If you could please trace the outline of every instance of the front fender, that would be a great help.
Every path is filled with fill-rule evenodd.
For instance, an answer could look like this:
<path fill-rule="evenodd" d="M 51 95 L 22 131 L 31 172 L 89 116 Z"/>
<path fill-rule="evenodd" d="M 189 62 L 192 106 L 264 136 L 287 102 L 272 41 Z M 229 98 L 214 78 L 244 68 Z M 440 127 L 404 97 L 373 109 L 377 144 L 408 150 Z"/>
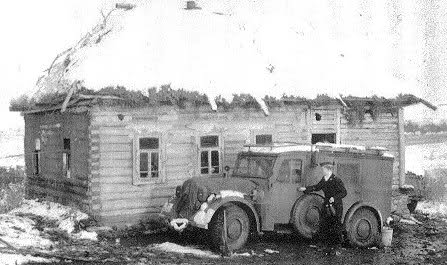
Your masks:
<path fill-rule="evenodd" d="M 222 198 L 216 199 L 208 204 L 208 208 L 198 211 L 194 216 L 194 222 L 196 226 L 201 227 L 207 229 L 209 223 L 217 210 L 227 203 L 232 203 L 242 208 L 246 212 L 249 217 L 254 223 L 258 232 L 260 232 L 260 224 L 259 217 L 255 209 L 250 201 L 244 198 L 236 196 L 230 196 Z"/>
<path fill-rule="evenodd" d="M 372 210 L 378 219 L 379 221 L 379 231 L 382 231 L 383 222 L 383 218 L 382 215 L 379 210 L 372 206 L 362 202 L 357 202 L 353 204 L 346 213 L 344 219 L 344 225 L 346 230 L 346 225 L 352 217 L 357 210 L 364 207 Z"/>

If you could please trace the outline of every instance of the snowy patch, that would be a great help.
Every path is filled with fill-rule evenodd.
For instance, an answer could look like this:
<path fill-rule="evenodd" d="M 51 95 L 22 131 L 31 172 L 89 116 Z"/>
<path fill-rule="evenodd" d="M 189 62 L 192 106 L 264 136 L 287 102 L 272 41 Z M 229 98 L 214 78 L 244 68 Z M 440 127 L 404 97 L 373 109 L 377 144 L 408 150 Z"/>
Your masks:
<path fill-rule="evenodd" d="M 1 214 L 0 217 L 0 238 L 8 243 L 13 246 L 18 248 L 23 247 L 33 247 L 46 248 L 52 245 L 51 241 L 42 237 L 37 229 L 35 229 L 35 222 L 28 218 L 5 214 Z"/>
<path fill-rule="evenodd" d="M 73 234 L 73 237 L 77 239 L 82 239 L 86 240 L 97 241 L 97 234 L 96 232 L 80 231 L 79 233 Z"/>
<path fill-rule="evenodd" d="M 54 243 L 45 237 L 45 232 L 41 232 L 36 229 L 36 222 L 31 219 L 33 217 L 27 217 L 27 215 L 33 215 L 42 217 L 46 220 L 50 221 L 54 221 L 57 228 L 66 232 L 75 239 L 80 239 L 97 240 L 97 236 L 96 232 L 81 231 L 77 234 L 73 234 L 79 221 L 87 219 L 88 215 L 70 207 L 51 202 L 39 202 L 35 200 L 25 200 L 22 205 L 6 214 L 0 214 L 0 238 L 13 246 L 18 248 L 27 247 L 49 248 Z"/>
<path fill-rule="evenodd" d="M 424 201 L 418 203 L 416 209 L 416 211 L 426 214 L 427 214 L 431 217 L 447 217 L 447 203 L 446 201 L 440 202 L 430 202 Z"/>
<path fill-rule="evenodd" d="M 244 196 L 244 194 L 238 191 L 228 190 L 221 190 L 220 192 L 220 196 L 221 198 L 230 197 L 239 197 L 243 198 Z"/>
<path fill-rule="evenodd" d="M 0 264 L 3 265 L 15 265 L 24 264 L 30 262 L 35 262 L 46 263 L 55 262 L 58 260 L 52 259 L 47 259 L 39 257 L 36 257 L 28 255 L 10 254 L 0 253 Z"/>
<path fill-rule="evenodd" d="M 153 249 L 168 252 L 178 253 L 185 254 L 191 254 L 197 256 L 211 258 L 219 258 L 219 256 L 215 254 L 210 251 L 206 251 L 195 248 L 178 245 L 170 242 L 164 242 L 166 243 L 158 244 L 153 246 Z"/>
<path fill-rule="evenodd" d="M 279 251 L 270 249 L 266 249 L 263 251 L 269 254 L 274 254 L 275 253 L 279 254 Z"/>
<path fill-rule="evenodd" d="M 75 224 L 82 220 L 88 219 L 88 215 L 72 208 L 71 207 L 62 205 L 57 203 L 45 201 L 43 202 L 39 202 L 36 200 L 25 200 L 20 207 L 15 209 L 10 212 L 12 214 L 31 214 L 47 218 L 51 220 L 56 220 L 59 228 L 65 231 L 69 234 L 73 232 L 75 228 Z"/>

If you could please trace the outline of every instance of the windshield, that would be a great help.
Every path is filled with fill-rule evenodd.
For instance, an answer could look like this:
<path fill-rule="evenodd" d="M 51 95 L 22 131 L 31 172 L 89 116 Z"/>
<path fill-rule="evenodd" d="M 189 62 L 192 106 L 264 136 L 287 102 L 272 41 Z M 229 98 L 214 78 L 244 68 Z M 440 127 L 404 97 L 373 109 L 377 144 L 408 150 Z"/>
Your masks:
<path fill-rule="evenodd" d="M 234 175 L 252 177 L 267 179 L 272 175 L 275 159 L 274 157 L 252 156 L 240 156 L 236 163 L 236 166 L 234 171 Z"/>

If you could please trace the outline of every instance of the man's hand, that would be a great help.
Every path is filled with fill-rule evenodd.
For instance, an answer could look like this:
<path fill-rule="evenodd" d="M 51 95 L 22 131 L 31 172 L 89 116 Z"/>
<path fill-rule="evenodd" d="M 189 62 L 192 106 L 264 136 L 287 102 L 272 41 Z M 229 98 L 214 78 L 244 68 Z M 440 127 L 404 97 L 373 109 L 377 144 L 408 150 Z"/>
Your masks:
<path fill-rule="evenodd" d="M 306 189 L 306 187 L 299 187 L 299 191 L 304 192 Z"/>
<path fill-rule="evenodd" d="M 329 203 L 333 203 L 334 202 L 334 198 L 332 196 L 329 200 Z"/>

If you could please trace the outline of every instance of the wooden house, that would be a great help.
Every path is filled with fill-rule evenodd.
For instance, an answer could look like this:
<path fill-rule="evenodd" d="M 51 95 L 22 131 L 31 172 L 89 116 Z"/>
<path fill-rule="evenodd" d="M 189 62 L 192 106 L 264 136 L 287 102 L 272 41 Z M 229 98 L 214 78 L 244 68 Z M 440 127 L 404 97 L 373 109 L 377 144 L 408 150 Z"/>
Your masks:
<path fill-rule="evenodd" d="M 216 111 L 204 104 L 167 105 L 130 107 L 122 105 L 122 100 L 115 98 L 110 99 L 102 95 L 87 95 L 77 94 L 72 96 L 67 108 L 63 110 L 62 102 L 54 106 L 39 106 L 23 112 L 25 123 L 25 160 L 28 179 L 27 192 L 30 197 L 42 197 L 66 204 L 76 205 L 94 216 L 100 223 L 108 225 L 121 225 L 135 223 L 145 216 L 159 212 L 161 206 L 174 192 L 175 187 L 190 177 L 221 174 L 225 165 L 232 167 L 238 151 L 247 143 L 290 142 L 309 144 L 322 141 L 336 143 L 387 147 L 395 157 L 393 187 L 396 191 L 405 181 L 403 123 L 403 107 L 423 100 L 410 96 L 390 100 L 361 98 L 325 99 L 323 104 L 317 100 L 292 100 L 284 99 L 273 102 L 266 101 L 268 108 L 268 114 L 254 100 L 237 105 L 224 107 L 219 105 Z M 364 106 L 372 106 L 375 101 L 385 101 L 393 103 L 391 109 L 383 109 L 373 118 L 367 108 L 363 120 L 351 121 L 352 110 L 349 106 L 362 102 Z"/>
<path fill-rule="evenodd" d="M 28 181 L 27 190 L 30 197 L 44 197 L 67 204 L 74 204 L 91 214 L 102 224 L 119 225 L 138 222 L 142 217 L 158 212 L 160 207 L 173 192 L 176 185 L 193 176 L 221 174 L 224 167 L 233 165 L 237 153 L 245 143 L 292 142 L 307 144 L 323 141 L 336 143 L 387 147 L 395 156 L 393 183 L 395 191 L 404 183 L 404 168 L 403 107 L 421 102 L 433 107 L 422 99 L 409 95 L 396 97 L 402 90 L 381 89 L 377 94 L 393 92 L 391 99 L 365 96 L 378 87 L 395 87 L 383 82 L 394 75 L 384 70 L 388 59 L 387 54 L 371 44 L 362 27 L 342 27 L 346 23 L 332 23 L 321 19 L 314 6 L 305 2 L 289 1 L 289 7 L 296 7 L 292 13 L 285 5 L 260 5 L 256 2 L 249 2 L 239 7 L 212 6 L 212 1 L 199 8 L 188 9 L 179 1 L 154 0 L 137 6 L 118 6 L 102 16 L 101 22 L 72 47 L 57 55 L 37 84 L 37 94 L 13 101 L 10 109 L 22 112 L 25 120 L 25 158 Z M 340 20 L 355 18 L 365 25 L 376 25 L 368 16 L 359 17 L 354 7 L 353 12 L 333 19 Z M 161 84 L 171 84 L 172 89 L 146 90 Z M 281 20 L 264 17 L 270 14 L 281 14 Z M 314 96 L 335 91 L 337 96 Z M 357 43 L 348 47 L 343 36 L 349 36 L 349 43 Z M 339 97 L 339 93 L 358 97 Z M 221 98 L 213 99 L 220 94 L 230 102 Z M 232 101 L 227 97 L 236 94 Z"/>

